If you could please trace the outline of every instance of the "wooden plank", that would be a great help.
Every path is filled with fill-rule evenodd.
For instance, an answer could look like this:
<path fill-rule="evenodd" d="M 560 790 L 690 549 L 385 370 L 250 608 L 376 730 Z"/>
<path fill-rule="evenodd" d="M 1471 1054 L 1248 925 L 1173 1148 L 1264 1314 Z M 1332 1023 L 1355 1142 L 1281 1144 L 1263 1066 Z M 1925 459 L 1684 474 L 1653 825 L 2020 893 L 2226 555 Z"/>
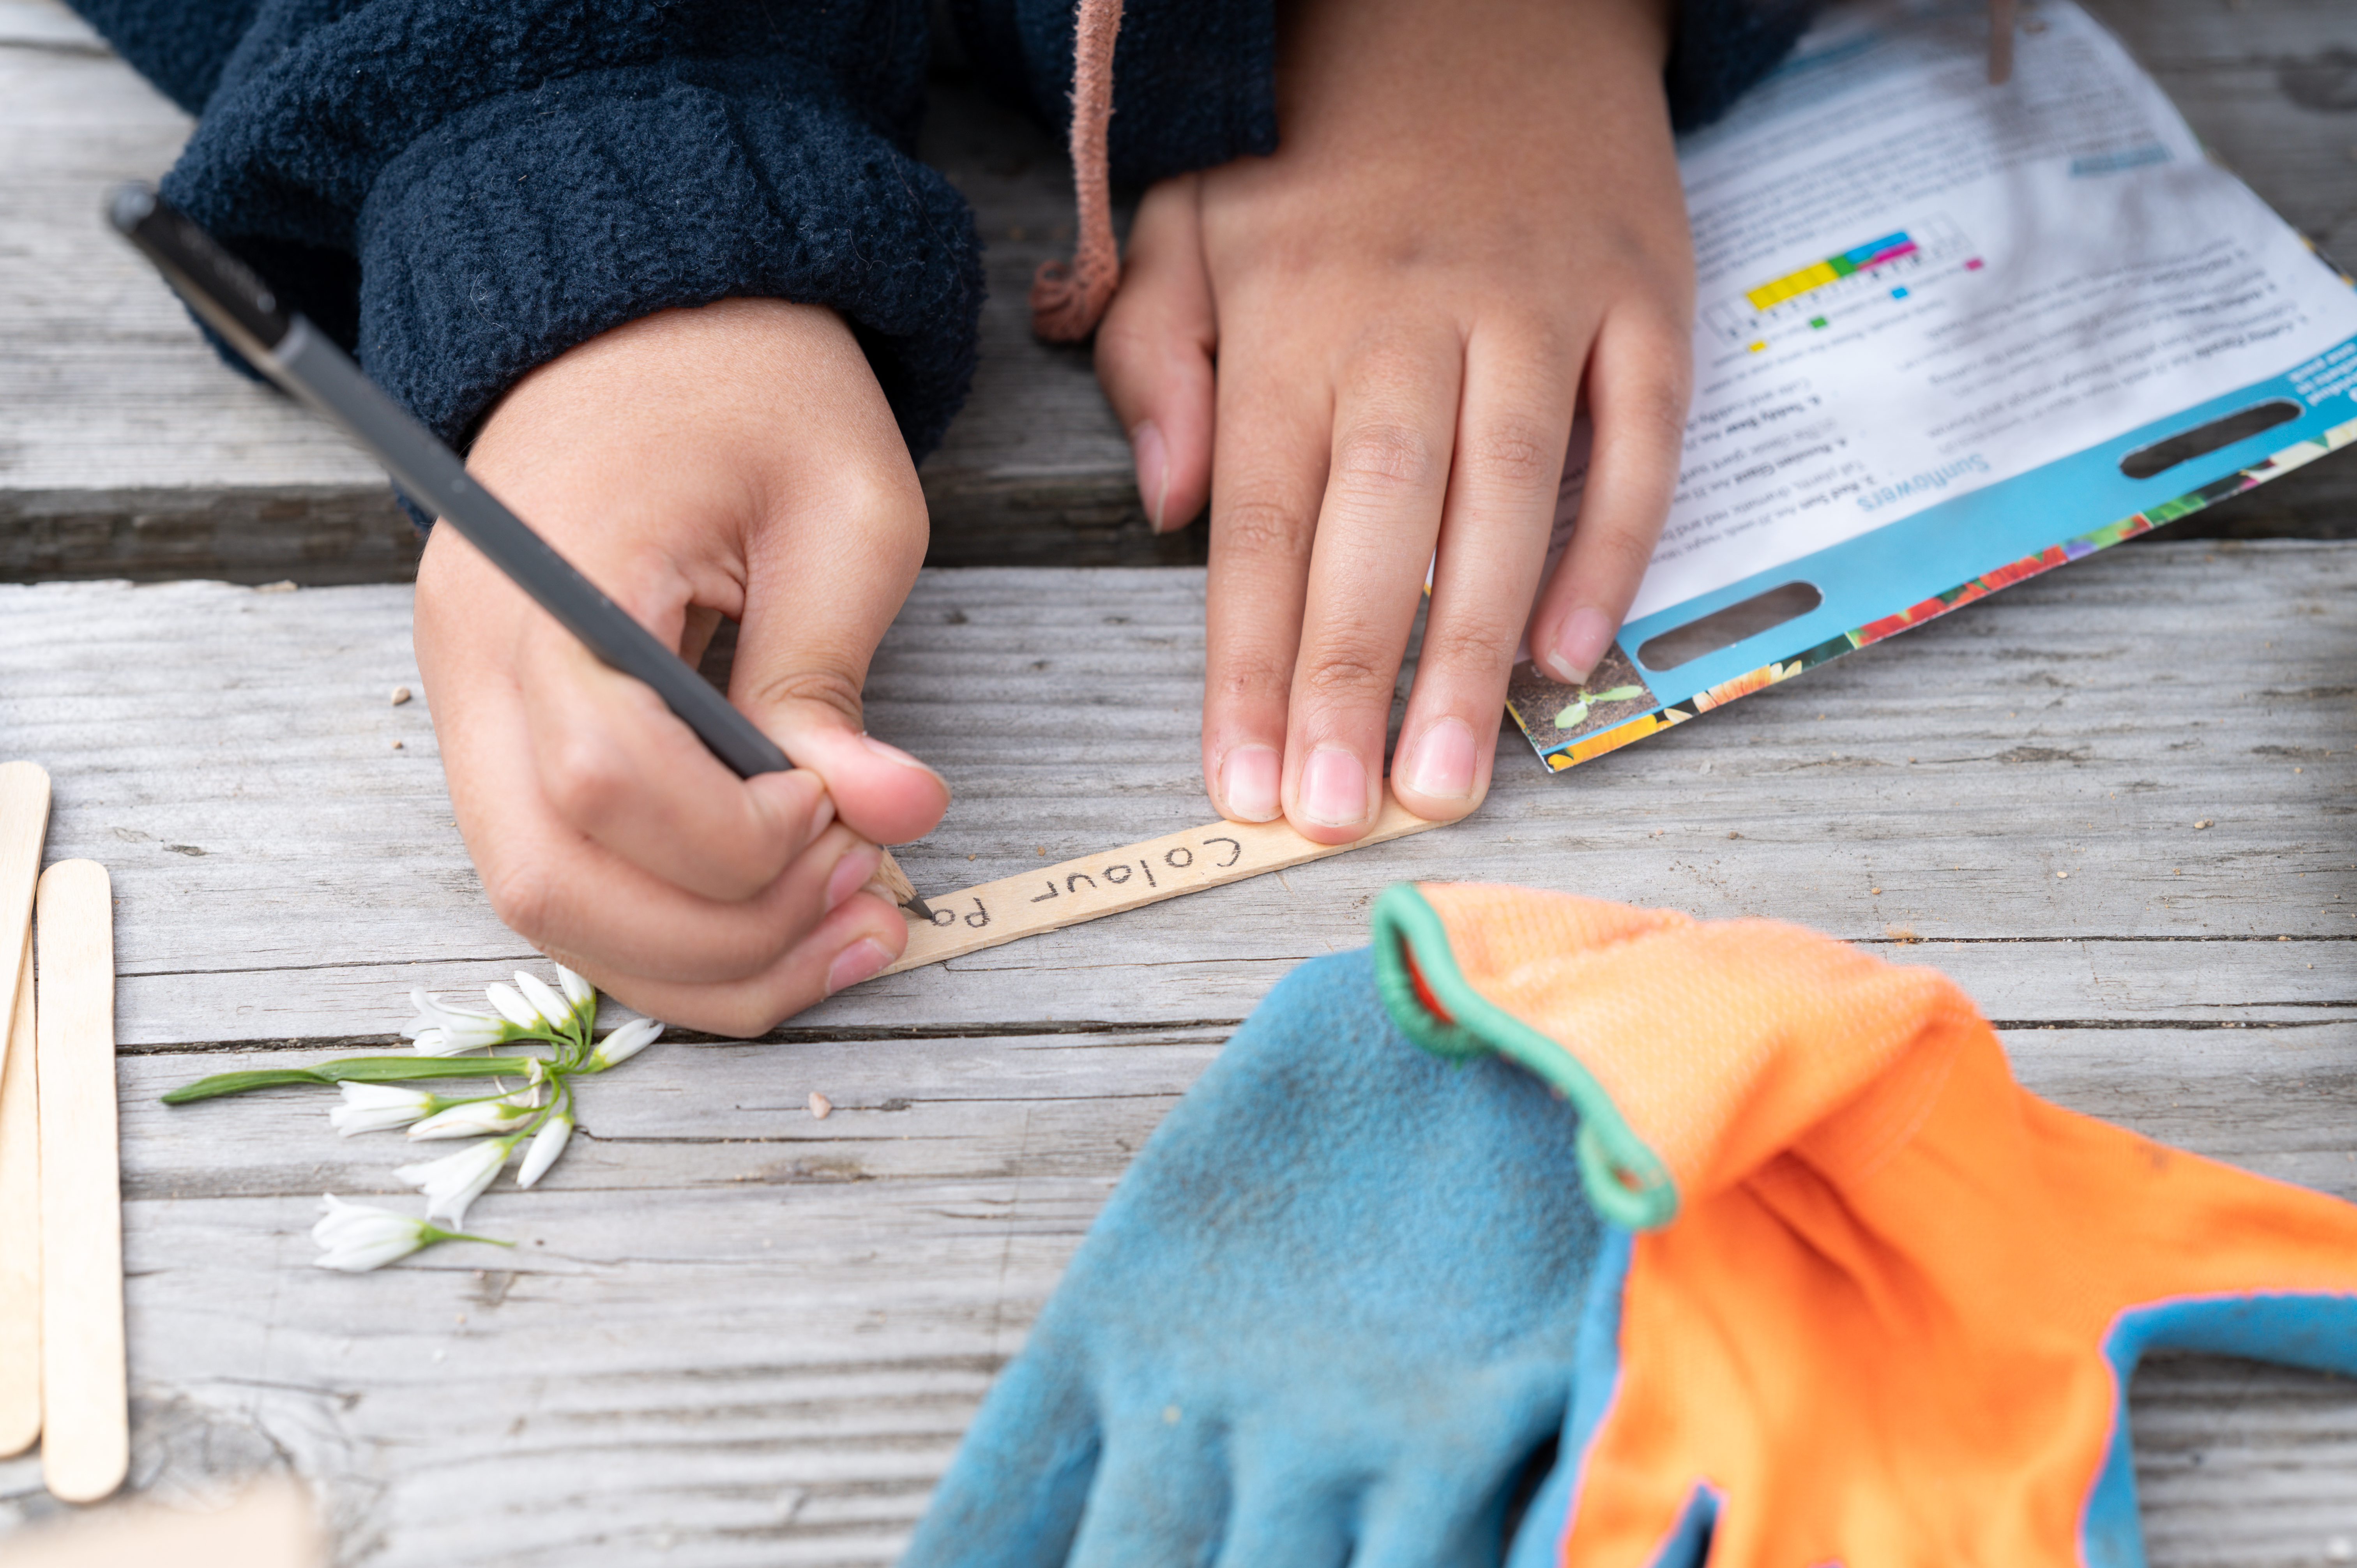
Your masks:
<path fill-rule="evenodd" d="M 2088 0 L 2088 7 L 2109 26 L 2171 96 L 2213 153 L 2288 220 L 2344 265 L 2357 265 L 2357 127 L 2351 112 L 2357 107 L 2357 30 L 2342 0 L 2248 0 L 2243 4 L 2190 3 L 2152 4 L 2147 0 Z"/>
<path fill-rule="evenodd" d="M 450 1248 L 360 1280 L 307 1267 L 317 1191 L 404 1204 L 398 1140 L 329 1136 L 323 1094 L 286 1092 L 170 1111 L 154 1096 L 202 1073 L 390 1040 L 411 987 L 480 985 L 530 958 L 489 916 L 447 812 L 424 702 L 388 708 L 384 690 L 418 681 L 398 587 L 260 595 L 211 584 L 0 588 L 0 736 L 54 772 L 58 851 L 108 859 L 121 902 L 124 1221 L 140 1475 L 190 1487 L 289 1459 L 324 1486 L 346 1557 L 376 1563 L 888 1562 L 978 1399 L 1127 1159 L 1266 987 L 1301 958 L 1364 942 L 1365 903 L 1394 876 L 1492 876 L 1692 909 L 1795 918 L 1957 975 L 1998 1020 L 2023 1080 L 2061 1101 L 2271 1176 L 2357 1196 L 2357 996 L 2347 988 L 2357 888 L 2350 787 L 2357 778 L 2357 547 L 2160 543 L 2108 553 L 1555 779 L 1508 748 L 1492 798 L 1471 822 L 870 983 L 753 1043 L 666 1044 L 588 1088 L 576 1145 L 530 1197 L 498 1186 L 469 1218 L 519 1251 Z M 942 829 L 903 858 L 931 889 L 1013 875 L 1206 815 L 1196 773 L 1202 579 L 1198 572 L 928 572 L 877 660 L 869 724 L 942 768 L 960 793 Z M 2160 1364 L 2137 1381 L 2136 1433 L 2156 1564 L 2313 1563 L 2334 1534 L 2357 1534 L 2357 1396 L 2335 1380 L 2201 1359 Z M 0 1501 L 42 1512 L 37 1472 L 0 1461 Z"/>
<path fill-rule="evenodd" d="M 0 578 L 219 576 L 247 583 L 399 581 L 414 575 L 417 542 L 378 472 L 330 431 L 275 393 L 222 371 L 160 284 L 98 221 L 98 196 L 113 182 L 164 170 L 187 135 L 189 121 L 142 83 L 55 0 L 0 0 Z M 930 558 L 936 565 L 1200 563 L 1203 531 L 1153 537 L 1136 506 L 1126 440 L 1095 385 L 1087 352 L 1032 341 L 1023 299 L 1033 267 L 1070 247 L 1071 179 L 1052 138 L 952 71 L 938 80 L 920 151 L 970 199 L 987 245 L 982 363 L 969 403 L 921 474 L 935 525 Z M 2232 13 L 2210 0 L 2111 0 L 2100 6 L 2231 166 L 2345 263 L 2357 252 L 2357 132 L 2328 102 L 2348 31 L 2339 0 L 2260 0 Z M 2346 536 L 2357 516 L 2357 461 L 2336 458 L 2227 502 L 2179 527 L 2208 534 Z"/>
<path fill-rule="evenodd" d="M 1014 1348 L 1101 1198 L 1154 1122 L 1218 1048 L 1219 1032 L 1168 1029 L 1115 1036 L 660 1047 L 585 1091 L 580 1142 L 529 1197 L 496 1187 L 471 1216 L 483 1230 L 522 1242 L 512 1256 L 452 1247 L 362 1280 L 306 1268 L 315 1189 L 401 1199 L 386 1171 L 407 1154 L 397 1137 L 331 1137 L 322 1091 L 291 1091 L 176 1109 L 156 1103 L 162 1089 L 202 1071 L 285 1059 L 279 1053 L 157 1053 L 124 1061 L 127 1243 L 135 1278 L 134 1363 L 203 1402 L 221 1427 L 265 1430 L 329 1489 L 350 1552 L 382 1563 L 632 1563 L 662 1549 L 694 1563 L 889 1562 L 996 1367 Z M 2344 1381 L 2202 1359 L 2159 1363 L 2136 1383 L 2136 1426 L 2156 1564 L 2313 1563 L 2330 1536 L 2357 1528 L 2357 1396 Z M 2088 1029 L 2014 1033 L 2006 1042 L 2025 1081 L 2064 1102 L 2275 1176 L 2357 1194 L 2344 1087 L 2357 1082 L 2357 1023 L 2341 1022 L 2290 1054 L 2253 1060 L 2219 1031 Z M 802 1109 L 813 1088 L 839 1107 L 823 1122 Z"/>
<path fill-rule="evenodd" d="M 41 1228 L 39 1205 L 38 1107 L 33 1048 L 35 1024 L 31 933 L 28 929 L 21 944 L 21 961 L 6 1022 L 0 1026 L 7 1048 L 0 1066 L 0 1458 L 22 1452 L 38 1436 L 41 1423 L 40 1362 Z"/>
<path fill-rule="evenodd" d="M 1899 943 L 1953 970 L 2000 1018 L 2295 1022 L 2351 1001 L 2342 960 L 2357 923 L 2345 811 L 2357 736 L 2345 691 L 2357 658 L 2357 552 L 2332 544 L 2212 548 L 2164 543 L 2109 553 L 1553 779 L 1505 736 L 1492 796 L 1472 823 L 859 986 L 791 1026 L 822 1030 L 992 1026 L 1053 1015 L 1118 1022 L 1239 1017 L 1286 966 L 1364 940 L 1364 901 L 1396 877 L 1514 879 L 1706 915 L 1778 914 L 1856 940 Z M 197 585 L 0 587 L 0 734 L 58 774 L 57 851 L 107 860 L 123 900 L 121 1039 L 136 1047 L 199 1038 L 383 1037 L 406 1018 L 406 988 L 495 979 L 526 951 L 489 913 L 447 812 L 425 701 L 388 707 L 391 685 L 424 690 L 407 644 L 408 596 L 388 587 L 272 595 Z M 1200 573 L 929 572 L 876 660 L 868 723 L 943 769 L 958 793 L 942 830 L 900 857 L 929 892 L 1014 875 L 1208 817 L 1199 781 Z"/>
<path fill-rule="evenodd" d="M 42 875 L 38 898 L 35 1055 L 40 1122 L 42 1474 L 49 1493 L 70 1503 L 93 1502 L 115 1491 L 127 1473 L 129 1448 L 117 1106 L 113 1068 L 112 897 L 104 869 L 92 861 L 62 861 Z"/>

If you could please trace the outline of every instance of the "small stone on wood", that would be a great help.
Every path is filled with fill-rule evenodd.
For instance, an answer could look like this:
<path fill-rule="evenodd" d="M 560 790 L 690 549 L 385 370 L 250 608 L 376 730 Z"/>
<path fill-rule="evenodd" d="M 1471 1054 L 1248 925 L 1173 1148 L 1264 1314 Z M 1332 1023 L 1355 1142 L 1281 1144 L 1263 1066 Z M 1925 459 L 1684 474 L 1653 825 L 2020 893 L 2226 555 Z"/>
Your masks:
<path fill-rule="evenodd" d="M 412 700 L 413 693 L 410 688 L 405 685 L 395 685 L 390 694 L 390 704 L 395 706 L 403 705 Z"/>
<path fill-rule="evenodd" d="M 832 1101 L 822 1093 L 813 1091 L 808 1098 L 808 1104 L 811 1113 L 814 1119 L 824 1119 L 831 1113 L 833 1107 Z"/>

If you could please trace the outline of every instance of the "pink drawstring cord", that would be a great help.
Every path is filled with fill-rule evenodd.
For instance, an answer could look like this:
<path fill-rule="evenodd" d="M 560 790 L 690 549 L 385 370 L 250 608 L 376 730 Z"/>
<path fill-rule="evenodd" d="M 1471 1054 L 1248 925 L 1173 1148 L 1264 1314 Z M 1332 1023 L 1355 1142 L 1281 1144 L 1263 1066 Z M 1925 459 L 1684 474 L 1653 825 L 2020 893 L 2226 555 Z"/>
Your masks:
<path fill-rule="evenodd" d="M 1078 242 L 1071 262 L 1044 262 L 1037 272 L 1028 295 L 1035 335 L 1050 342 L 1079 342 L 1093 332 L 1119 284 L 1121 264 L 1111 222 L 1107 136 L 1113 104 L 1113 59 L 1122 13 L 1122 0 L 1080 0 L 1076 23 L 1076 49 L 1070 145 L 1078 200 Z"/>

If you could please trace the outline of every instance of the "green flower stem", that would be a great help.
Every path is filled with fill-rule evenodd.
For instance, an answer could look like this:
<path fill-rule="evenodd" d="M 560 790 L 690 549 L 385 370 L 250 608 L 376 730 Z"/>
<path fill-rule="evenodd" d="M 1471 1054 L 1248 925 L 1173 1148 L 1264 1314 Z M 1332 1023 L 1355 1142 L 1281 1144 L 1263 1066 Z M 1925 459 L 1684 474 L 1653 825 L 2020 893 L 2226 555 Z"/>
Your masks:
<path fill-rule="evenodd" d="M 166 1104 L 181 1104 L 256 1090 L 299 1084 L 330 1085 L 345 1081 L 389 1082 L 450 1078 L 483 1077 L 524 1071 L 533 1058 L 400 1057 L 348 1058 L 305 1068 L 258 1069 L 212 1075 L 170 1090 L 160 1097 Z"/>
<path fill-rule="evenodd" d="M 449 1240 L 472 1241 L 513 1249 L 516 1242 L 468 1233 L 446 1230 L 429 1224 L 421 1224 L 420 1233 L 424 1238 L 424 1245 L 432 1245 Z"/>

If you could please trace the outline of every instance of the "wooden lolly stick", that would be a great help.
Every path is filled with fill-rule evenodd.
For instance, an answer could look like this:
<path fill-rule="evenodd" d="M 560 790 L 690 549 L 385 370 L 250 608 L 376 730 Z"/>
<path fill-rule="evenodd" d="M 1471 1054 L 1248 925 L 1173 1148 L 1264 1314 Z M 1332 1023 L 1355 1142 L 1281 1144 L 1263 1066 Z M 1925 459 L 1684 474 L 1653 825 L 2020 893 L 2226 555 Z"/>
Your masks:
<path fill-rule="evenodd" d="M 39 1434 L 40 1423 L 38 1166 L 38 1102 L 34 1071 L 33 981 L 30 923 L 50 800 L 49 780 L 44 770 L 30 762 L 0 763 L 0 1004 L 10 1010 L 0 1017 L 0 1457 L 21 1452 Z"/>
<path fill-rule="evenodd" d="M 1443 824 L 1415 817 L 1387 794 L 1373 829 L 1352 843 L 1328 846 L 1306 839 L 1282 820 L 1262 825 L 1222 822 L 1004 878 L 931 899 L 936 919 L 930 925 L 911 918 L 905 955 L 881 973 L 889 974 L 939 962 L 1018 939 L 1385 842 Z"/>
<path fill-rule="evenodd" d="M 16 990 L 16 970 L 29 928 L 50 802 L 50 783 L 45 771 L 30 762 L 0 763 L 0 1003 L 13 1004 Z M 8 1030 L 0 1026 L 0 1058 L 8 1050 Z"/>
<path fill-rule="evenodd" d="M 95 1501 L 117 1489 L 128 1468 L 128 1434 L 114 1034 L 111 884 L 103 867 L 84 859 L 51 865 L 39 881 L 37 912 L 36 1048 L 39 1103 L 43 1310 L 43 1472 L 50 1493 L 68 1502 Z"/>
<path fill-rule="evenodd" d="M 40 1236 L 38 1105 L 34 1052 L 35 1013 L 31 937 L 28 929 L 23 941 L 11 1014 L 0 1026 L 0 1458 L 21 1453 L 39 1434 L 41 1424 L 40 1337 Z"/>

